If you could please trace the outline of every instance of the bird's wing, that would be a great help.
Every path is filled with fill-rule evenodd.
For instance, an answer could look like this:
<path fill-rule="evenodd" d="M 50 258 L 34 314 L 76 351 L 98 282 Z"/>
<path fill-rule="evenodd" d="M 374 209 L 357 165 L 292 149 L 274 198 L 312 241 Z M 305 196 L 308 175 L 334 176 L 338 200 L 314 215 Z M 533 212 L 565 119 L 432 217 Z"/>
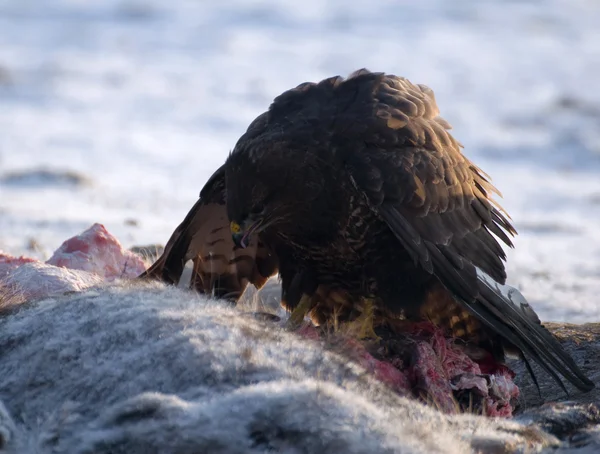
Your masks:
<path fill-rule="evenodd" d="M 225 202 L 225 181 L 224 170 L 221 166 L 212 176 L 201 191 L 199 198 L 180 225 L 174 231 L 166 245 L 163 253 L 149 269 L 139 277 L 146 278 L 155 278 L 171 284 L 178 284 L 186 264 L 189 260 L 193 260 L 194 264 L 191 286 L 195 287 L 199 292 L 236 301 L 249 282 L 260 288 L 268 278 L 277 272 L 277 258 L 256 238 L 244 249 L 236 247 L 231 237 Z"/>
<path fill-rule="evenodd" d="M 593 386 L 557 341 L 543 326 L 523 297 L 509 292 L 505 282 L 504 253 L 497 239 L 511 246 L 509 235 L 516 233 L 503 211 L 491 198 L 491 194 L 497 191 L 483 172 L 460 152 L 461 145 L 449 134 L 450 125 L 441 118 L 432 91 L 424 85 L 414 85 L 404 78 L 364 72 L 355 75 L 353 79 L 365 78 L 364 84 L 371 84 L 367 119 L 364 114 L 356 121 L 357 127 L 345 131 L 345 141 L 350 144 L 342 156 L 353 184 L 363 195 L 370 206 L 388 225 L 401 244 L 410 254 L 416 265 L 435 275 L 450 292 L 484 323 L 524 353 L 534 359 L 564 387 L 556 375 L 557 370 L 581 390 L 590 390 Z"/>

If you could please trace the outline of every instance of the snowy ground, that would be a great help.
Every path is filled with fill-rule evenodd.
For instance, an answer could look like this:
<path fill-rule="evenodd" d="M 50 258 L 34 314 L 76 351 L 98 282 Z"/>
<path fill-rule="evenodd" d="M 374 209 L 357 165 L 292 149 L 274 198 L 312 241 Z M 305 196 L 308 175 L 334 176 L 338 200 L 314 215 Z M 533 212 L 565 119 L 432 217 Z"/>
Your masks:
<path fill-rule="evenodd" d="M 274 96 L 301 82 L 349 72 L 361 67 L 402 75 L 433 88 L 444 116 L 453 124 L 456 137 L 465 145 L 465 152 L 489 173 L 505 196 L 503 204 L 513 218 L 520 234 L 509 256 L 509 281 L 523 290 L 544 320 L 600 321 L 600 35 L 600 3 L 580 0 L 513 1 L 487 0 L 455 2 L 428 0 L 418 2 L 314 0 L 291 2 L 231 0 L 227 2 L 112 0 L 100 2 L 68 1 L 0 0 L 0 250 L 47 256 L 67 238 L 100 221 L 126 245 L 164 242 L 195 200 L 205 180 L 222 161 L 251 120 L 267 108 Z M 64 174 L 61 180 L 50 175 L 30 175 L 41 168 Z"/>

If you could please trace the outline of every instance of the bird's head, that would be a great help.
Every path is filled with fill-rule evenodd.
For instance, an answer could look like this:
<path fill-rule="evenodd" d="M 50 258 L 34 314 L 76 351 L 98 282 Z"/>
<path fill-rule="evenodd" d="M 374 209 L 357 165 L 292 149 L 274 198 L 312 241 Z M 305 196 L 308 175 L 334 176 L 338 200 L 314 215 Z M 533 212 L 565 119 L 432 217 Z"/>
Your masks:
<path fill-rule="evenodd" d="M 253 235 L 258 233 L 263 230 L 263 226 L 265 217 L 262 215 L 252 216 L 254 215 L 247 215 L 249 216 L 243 217 L 241 221 L 230 221 L 230 227 L 232 238 L 236 246 L 243 248 L 248 246 Z"/>
<path fill-rule="evenodd" d="M 284 213 L 283 198 L 284 194 L 271 189 L 260 176 L 251 174 L 233 176 L 231 173 L 227 181 L 227 208 L 232 238 L 236 246 L 244 248 L 248 246 L 253 236 L 258 234 L 284 220 Z"/>
<path fill-rule="evenodd" d="M 237 246 L 246 248 L 253 236 L 265 231 L 269 234 L 284 233 L 292 237 L 300 233 L 307 234 L 302 229 L 317 227 L 317 223 L 307 223 L 306 219 L 318 213 L 322 202 L 323 177 L 316 175 L 309 165 L 290 152 L 282 157 L 279 153 L 254 153 L 248 150 L 234 150 L 225 164 L 226 182 L 226 203 L 232 237 Z"/>

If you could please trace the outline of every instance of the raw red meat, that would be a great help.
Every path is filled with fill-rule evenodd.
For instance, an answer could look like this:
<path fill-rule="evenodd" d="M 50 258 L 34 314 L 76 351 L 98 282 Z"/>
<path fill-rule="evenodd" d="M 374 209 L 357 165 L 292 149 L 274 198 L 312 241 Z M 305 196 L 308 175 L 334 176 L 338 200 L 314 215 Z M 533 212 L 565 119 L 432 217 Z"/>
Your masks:
<path fill-rule="evenodd" d="M 118 278 L 134 278 L 147 269 L 141 257 L 123 248 L 117 239 L 108 232 L 102 224 L 95 224 L 81 234 L 66 240 L 46 263 L 28 257 L 16 257 L 0 253 L 0 287 L 4 287 L 4 294 L 18 292 L 20 296 L 26 300 L 42 298 L 72 291 L 79 291 L 106 281 L 112 281 Z"/>
<path fill-rule="evenodd" d="M 147 269 L 140 256 L 122 248 L 118 240 L 108 232 L 102 224 L 97 223 L 81 234 L 66 240 L 46 263 L 55 266 L 87 271 L 98 275 L 109 281 L 119 278 L 134 278 Z"/>
<path fill-rule="evenodd" d="M 379 354 L 377 359 L 372 355 L 364 343 L 340 335 L 335 338 L 328 334 L 325 341 L 337 351 L 341 352 L 359 364 L 381 381 L 402 395 L 416 395 L 445 413 L 454 414 L 463 410 L 457 396 L 471 392 L 475 405 L 472 411 L 478 411 L 488 416 L 511 417 L 513 409 L 510 401 L 519 397 L 519 390 L 513 381 L 514 374 L 505 365 L 495 364 L 487 357 L 485 364 L 486 373 L 482 372 L 480 365 L 469 357 L 463 348 L 456 345 L 452 339 L 446 338 L 441 330 L 428 323 L 416 323 L 403 326 L 407 331 L 403 349 L 409 360 Z M 319 332 L 312 324 L 308 323 L 300 327 L 296 332 L 303 337 L 313 340 L 321 339 Z"/>
<path fill-rule="evenodd" d="M 17 257 L 4 253 L 0 251 L 0 279 L 1 279 L 14 269 L 26 263 L 37 262 L 36 259 L 20 256 L 22 257 Z"/>

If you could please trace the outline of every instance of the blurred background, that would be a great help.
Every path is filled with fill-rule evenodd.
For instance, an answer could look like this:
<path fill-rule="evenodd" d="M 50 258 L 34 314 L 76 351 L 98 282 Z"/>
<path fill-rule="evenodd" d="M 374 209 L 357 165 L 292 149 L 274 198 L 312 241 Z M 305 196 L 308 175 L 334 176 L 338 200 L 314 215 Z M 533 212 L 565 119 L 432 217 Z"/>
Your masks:
<path fill-rule="evenodd" d="M 46 258 L 67 238 L 100 221 L 126 246 L 165 242 L 197 198 L 203 183 L 224 160 L 248 125 L 279 93 L 300 83 L 349 73 L 360 67 L 397 74 L 433 88 L 443 115 L 454 127 L 454 136 L 465 145 L 464 152 L 488 173 L 504 195 L 503 206 L 509 211 L 519 232 L 515 250 L 509 251 L 509 282 L 522 290 L 543 319 L 576 322 L 600 320 L 600 2 L 592 0 L 362 1 L 318 0 L 292 1 L 108 0 L 97 2 L 66 0 L 0 0 L 0 251 Z"/>

